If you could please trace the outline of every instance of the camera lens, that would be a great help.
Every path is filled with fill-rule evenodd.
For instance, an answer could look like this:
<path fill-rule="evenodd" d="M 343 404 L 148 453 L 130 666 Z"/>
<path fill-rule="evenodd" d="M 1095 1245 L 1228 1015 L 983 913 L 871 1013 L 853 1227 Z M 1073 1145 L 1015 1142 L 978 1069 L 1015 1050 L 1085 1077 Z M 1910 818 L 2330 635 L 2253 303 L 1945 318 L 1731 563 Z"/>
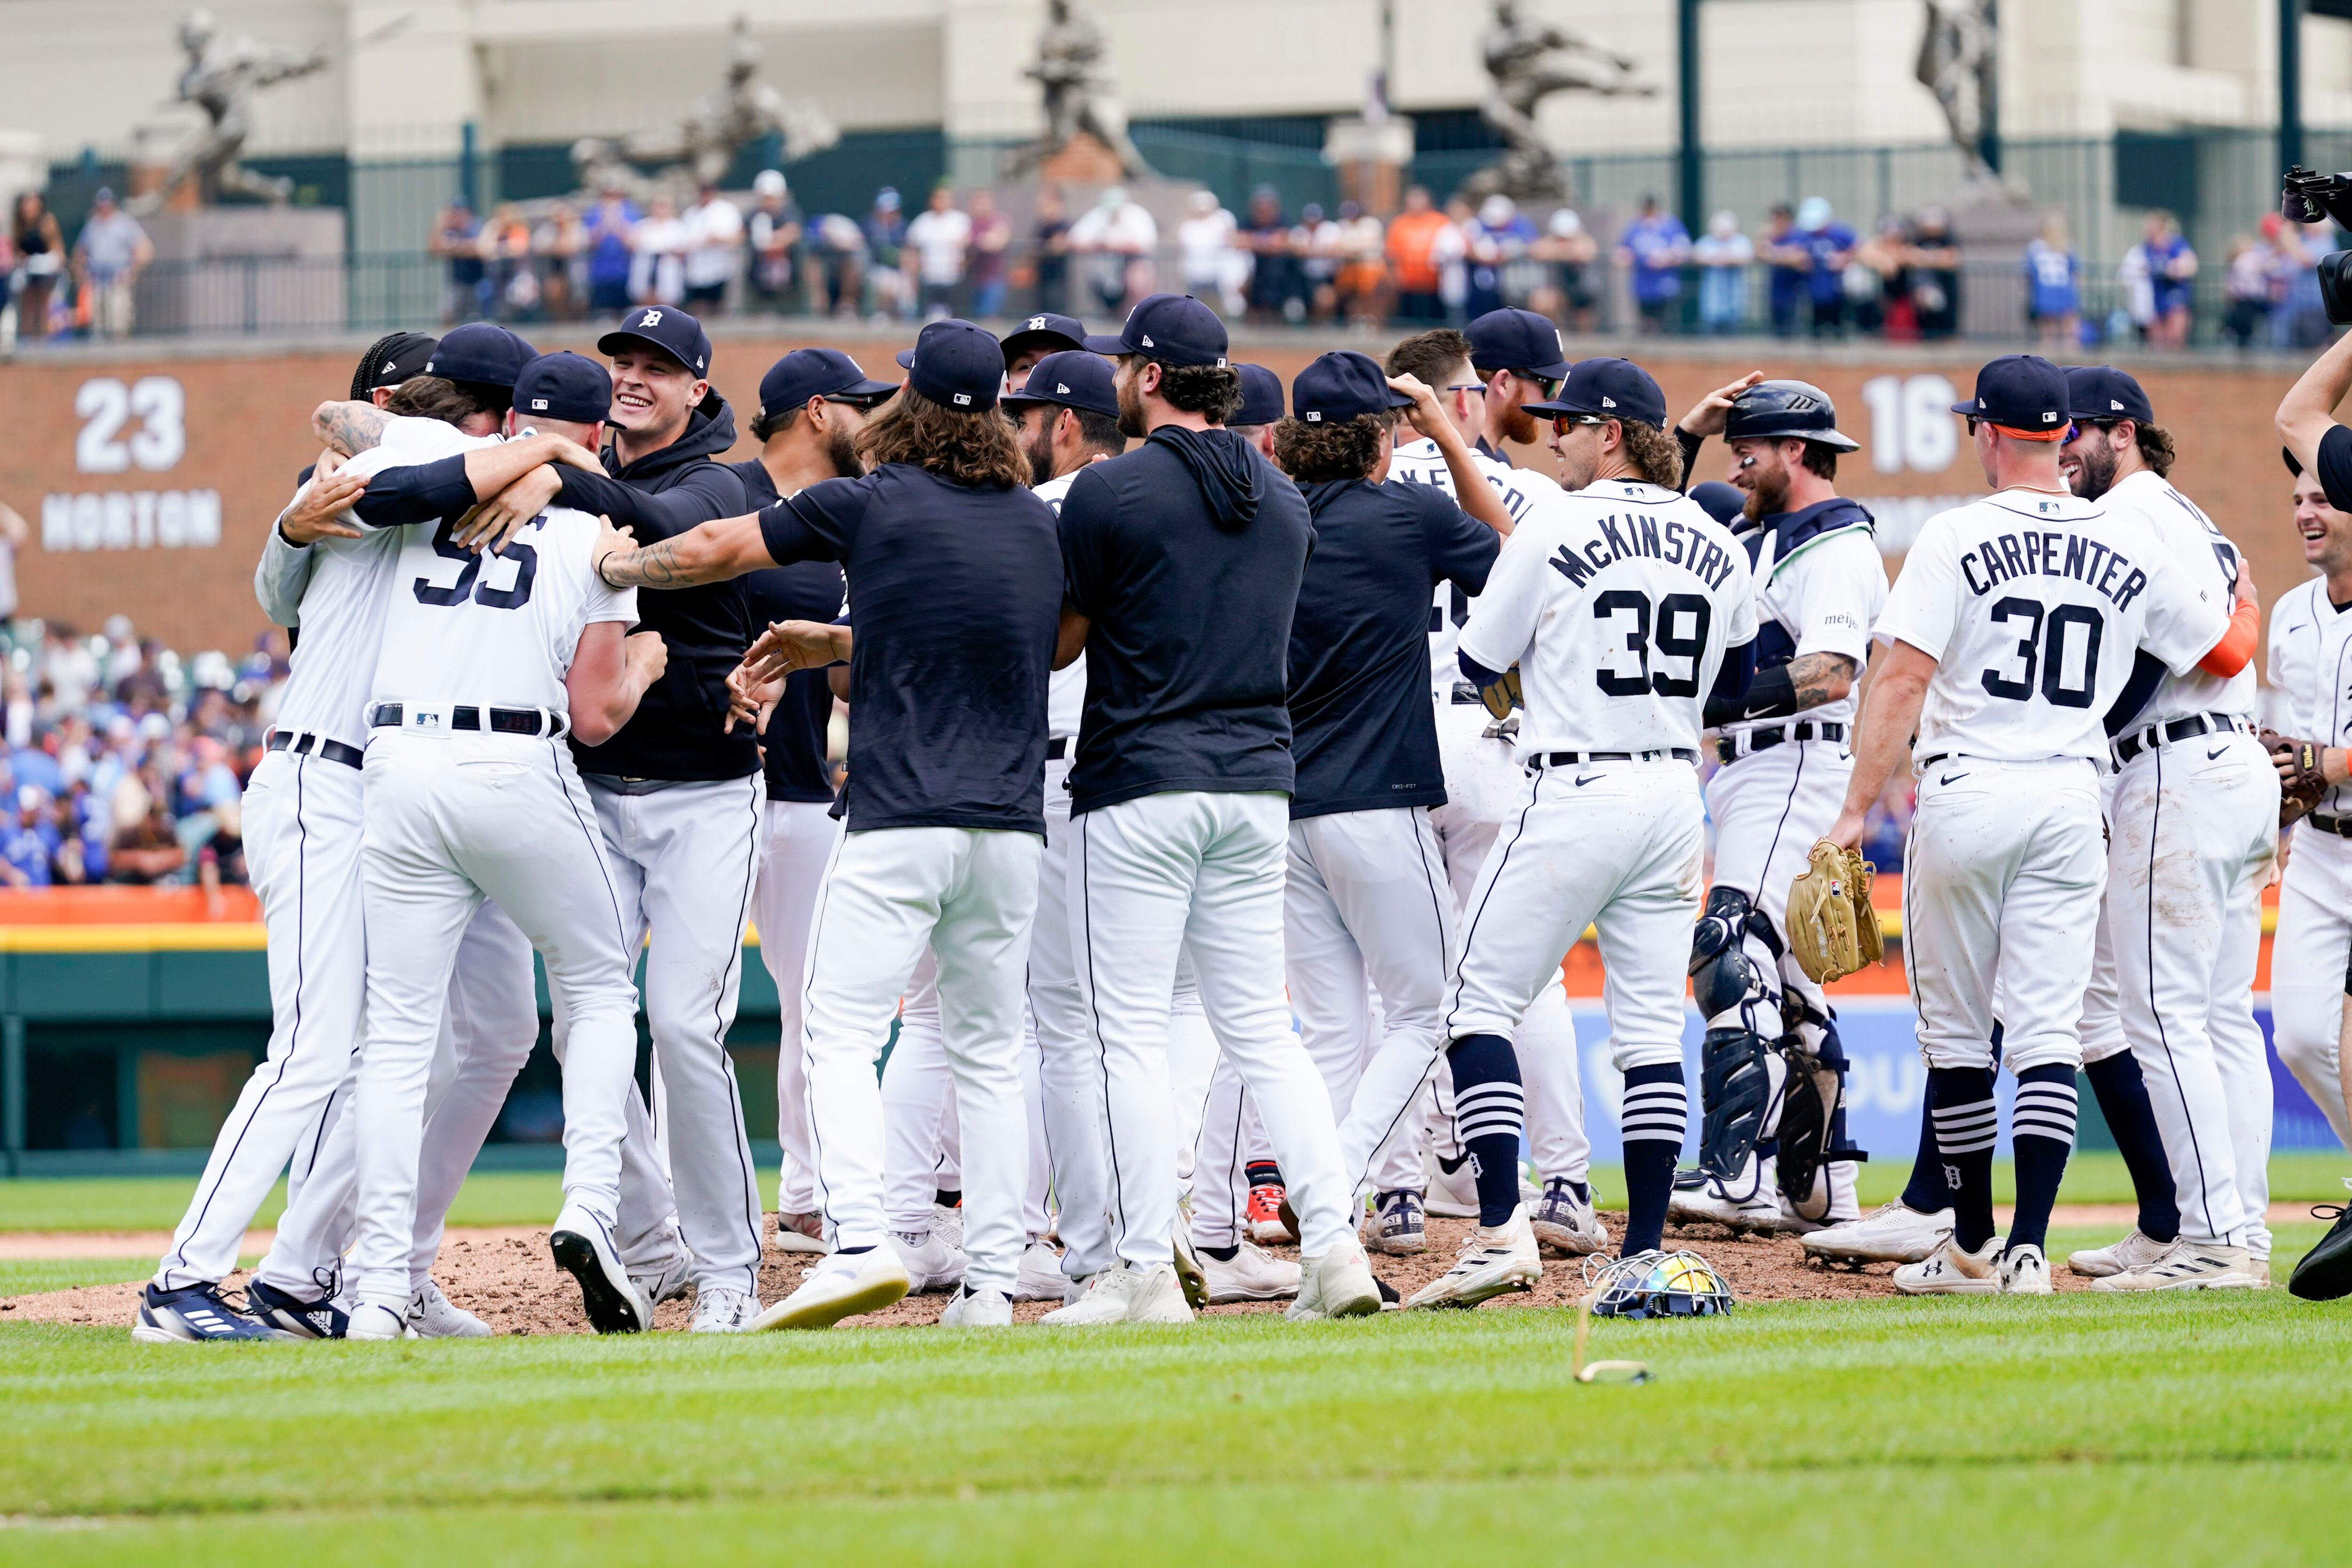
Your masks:
<path fill-rule="evenodd" d="M 2347 277 L 2347 268 L 2352 268 L 2352 251 L 2338 250 L 2323 256 L 2317 265 L 2316 275 L 2327 320 L 2336 325 L 2352 325 L 2352 279 Z"/>

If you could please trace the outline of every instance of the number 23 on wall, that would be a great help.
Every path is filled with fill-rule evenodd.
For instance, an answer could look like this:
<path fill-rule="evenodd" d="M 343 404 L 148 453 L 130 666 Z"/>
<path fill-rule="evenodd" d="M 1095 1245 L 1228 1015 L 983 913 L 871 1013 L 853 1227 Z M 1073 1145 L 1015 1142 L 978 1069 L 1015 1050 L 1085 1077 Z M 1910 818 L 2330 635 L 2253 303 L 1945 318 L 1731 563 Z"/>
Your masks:
<path fill-rule="evenodd" d="M 173 468 L 185 453 L 184 391 L 176 378 L 154 374 L 128 384 L 115 378 L 95 378 L 82 383 L 75 397 L 75 414 L 83 422 L 75 443 L 76 468 L 86 475 L 124 473 L 133 465 L 145 471 L 161 472 Z M 126 427 L 135 419 L 138 425 L 126 434 Z"/>

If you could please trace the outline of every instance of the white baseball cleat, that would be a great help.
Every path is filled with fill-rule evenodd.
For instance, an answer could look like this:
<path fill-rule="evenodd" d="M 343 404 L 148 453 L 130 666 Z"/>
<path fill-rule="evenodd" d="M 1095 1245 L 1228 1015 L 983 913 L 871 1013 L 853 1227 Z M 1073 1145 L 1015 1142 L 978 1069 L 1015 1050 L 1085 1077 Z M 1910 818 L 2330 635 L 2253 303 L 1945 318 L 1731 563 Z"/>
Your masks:
<path fill-rule="evenodd" d="M 2032 1244 L 2021 1244 L 2008 1250 L 2001 1256 L 1999 1271 L 2000 1293 L 2006 1295 L 2050 1295 L 2054 1293 L 2048 1262 L 2042 1247 Z"/>
<path fill-rule="evenodd" d="M 761 1312 L 756 1295 L 722 1287 L 698 1291 L 690 1332 L 700 1333 L 732 1333 L 748 1332 Z"/>
<path fill-rule="evenodd" d="M 1314 1257 L 1301 1259 L 1297 1300 L 1285 1312 L 1286 1319 L 1297 1322 L 1377 1315 L 1382 1309 L 1382 1298 L 1360 1244 L 1349 1239 Z"/>
<path fill-rule="evenodd" d="M 1422 1196 L 1407 1188 L 1376 1193 L 1370 1211 L 1359 1227 L 1359 1235 L 1364 1245 L 1390 1255 L 1415 1255 L 1427 1249 Z"/>
<path fill-rule="evenodd" d="M 933 1234 L 943 1237 L 949 1244 L 959 1249 L 963 1248 L 965 1214 L 961 1207 L 939 1205 L 935 1203 L 933 1207 Z"/>
<path fill-rule="evenodd" d="M 1565 1256 L 1588 1256 L 1606 1250 L 1611 1242 L 1591 1202 L 1579 1198 L 1565 1178 L 1548 1182 L 1541 1200 L 1530 1215 L 1530 1228 L 1539 1244 Z"/>
<path fill-rule="evenodd" d="M 667 1301 L 683 1297 L 692 1289 L 691 1256 L 681 1250 L 657 1268 L 633 1270 L 629 1276 L 632 1286 L 649 1309 Z"/>
<path fill-rule="evenodd" d="M 909 1277 L 896 1250 L 885 1245 L 854 1252 L 834 1252 L 814 1267 L 793 1293 L 760 1314 L 751 1325 L 756 1331 L 828 1328 L 842 1319 L 886 1307 L 909 1293 Z"/>
<path fill-rule="evenodd" d="M 1927 1258 L 1895 1269 L 1892 1278 L 1897 1291 L 1907 1294 L 1965 1293 L 1998 1293 L 2002 1288 L 2001 1239 L 1996 1235 L 1974 1252 L 1963 1250 L 1948 1233 Z"/>
<path fill-rule="evenodd" d="M 643 1332 L 652 1325 L 652 1307 L 638 1292 L 614 1249 L 608 1225 L 576 1202 L 567 1200 L 551 1234 L 551 1249 L 557 1265 L 573 1275 L 581 1286 L 584 1306 L 593 1327 L 600 1333 Z"/>
<path fill-rule="evenodd" d="M 436 1281 L 430 1281 L 411 1299 L 405 1317 L 410 1332 L 417 1338 L 467 1338 L 493 1337 L 494 1331 L 483 1319 L 450 1301 Z"/>
<path fill-rule="evenodd" d="M 1494 1296 L 1515 1291 L 1531 1291 L 1541 1279 L 1540 1254 L 1524 1206 L 1520 1206 L 1503 1227 L 1477 1227 L 1464 1244 L 1453 1269 L 1404 1299 L 1403 1310 L 1451 1307 L 1468 1308 Z"/>
<path fill-rule="evenodd" d="M 1670 1196 L 1667 1218 L 1671 1224 L 1714 1223 L 1737 1234 L 1777 1231 L 1780 1221 L 1780 1206 L 1777 1192 L 1760 1183 L 1745 1197 L 1732 1197 L 1720 1181 L 1710 1180 L 1700 1187 L 1675 1191 Z"/>
<path fill-rule="evenodd" d="M 1015 1284 L 1011 1299 L 1014 1301 L 1064 1301 L 1068 1281 L 1060 1268 L 1060 1256 L 1051 1244 L 1040 1239 L 1033 1239 L 1019 1258 Z"/>
<path fill-rule="evenodd" d="M 1012 1302 L 1003 1292 L 991 1289 L 973 1290 L 961 1286 L 939 1320 L 939 1327 L 1001 1328 L 1013 1326 Z"/>
<path fill-rule="evenodd" d="M 361 1305 L 351 1314 L 345 1336 L 348 1340 L 373 1342 L 394 1341 L 407 1336 L 408 1326 L 402 1313 L 388 1307 L 373 1303 Z"/>
<path fill-rule="evenodd" d="M 1925 1213 L 1908 1208 L 1897 1199 L 1889 1201 L 1869 1216 L 1837 1224 L 1804 1236 L 1801 1243 L 1809 1257 L 1851 1263 L 1877 1262 L 1916 1263 L 1928 1259 L 1952 1232 L 1956 1219 L 1952 1209 Z"/>
<path fill-rule="evenodd" d="M 2268 1289 L 2273 1283 L 2269 1260 L 2265 1258 L 2254 1258 L 2250 1255 L 2245 1265 L 2245 1270 L 2252 1279 L 2253 1289 Z"/>
<path fill-rule="evenodd" d="M 822 1217 L 818 1214 L 783 1211 L 779 1210 L 772 1246 L 778 1252 L 824 1254 L 830 1250 L 824 1238 Z"/>
<path fill-rule="evenodd" d="M 1475 1218 L 1479 1212 L 1475 1179 L 1466 1155 L 1450 1170 L 1433 1152 L 1426 1156 L 1424 1170 L 1424 1208 L 1427 1215 L 1441 1218 Z"/>
<path fill-rule="evenodd" d="M 1045 1315 L 1041 1322 L 1055 1325 L 1087 1326 L 1119 1323 L 1188 1323 L 1193 1321 L 1193 1311 L 1187 1305 L 1172 1267 L 1165 1264 L 1141 1270 L 1124 1264 L 1094 1275 L 1081 1299 Z"/>
<path fill-rule="evenodd" d="M 2066 1267 L 2075 1274 L 2098 1280 L 2140 1269 L 2164 1259 L 2178 1245 L 2177 1241 L 2158 1241 L 2135 1228 L 2124 1238 L 2108 1247 L 2074 1251 L 2067 1256 Z"/>
<path fill-rule="evenodd" d="M 2259 1289 L 2267 1283 L 2265 1264 L 2258 1275 L 2255 1261 L 2244 1248 L 2183 1240 L 2175 1243 L 2161 1258 L 2133 1270 L 2093 1280 L 2092 1290 L 2117 1291 L 2156 1291 L 2213 1289 Z"/>
<path fill-rule="evenodd" d="M 1302 1272 L 1301 1264 L 1273 1257 L 1245 1239 L 1239 1242 L 1234 1259 L 1223 1261 L 1206 1252 L 1200 1256 L 1205 1276 L 1207 1302 L 1213 1304 L 1276 1300 L 1299 1294 Z"/>
<path fill-rule="evenodd" d="M 908 1276 L 909 1295 L 950 1290 L 961 1283 L 968 1262 L 965 1254 L 942 1227 L 936 1227 L 929 1234 L 920 1236 L 893 1231 L 888 1239 Z"/>

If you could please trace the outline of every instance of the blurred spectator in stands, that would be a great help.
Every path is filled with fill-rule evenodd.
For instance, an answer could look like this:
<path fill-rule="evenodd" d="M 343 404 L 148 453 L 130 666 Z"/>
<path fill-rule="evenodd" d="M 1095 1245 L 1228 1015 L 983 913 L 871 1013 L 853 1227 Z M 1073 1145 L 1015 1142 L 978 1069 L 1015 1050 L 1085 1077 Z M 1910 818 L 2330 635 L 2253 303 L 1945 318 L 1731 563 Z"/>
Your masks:
<path fill-rule="evenodd" d="M 1470 319 L 1466 308 L 1469 293 L 1469 267 L 1466 235 L 1475 220 L 1475 213 L 1466 198 L 1457 193 L 1446 202 L 1444 212 L 1452 226 L 1453 244 L 1445 248 L 1445 258 L 1441 269 L 1440 293 L 1446 321 L 1459 328 Z"/>
<path fill-rule="evenodd" d="M 2224 340 L 2242 350 L 2269 345 L 2268 323 L 2273 306 L 2273 291 L 2278 283 L 2279 253 L 2272 239 L 2284 221 L 2281 214 L 2273 212 L 2263 218 L 2263 238 L 2242 234 L 2233 236 L 2228 245 L 2222 288 L 2225 303 L 2221 329 Z"/>
<path fill-rule="evenodd" d="M 1622 233 L 1618 248 L 1619 264 L 1631 268 L 1632 288 L 1639 317 L 1639 330 L 1649 334 L 1669 330 L 1682 294 L 1681 269 L 1690 258 L 1690 236 L 1678 216 L 1662 212 L 1656 195 L 1647 193 L 1641 198 L 1637 215 Z"/>
<path fill-rule="evenodd" d="M 428 254 L 446 261 L 446 277 L 440 319 L 445 327 L 480 318 L 489 313 L 486 266 L 481 248 L 481 225 L 463 196 L 453 199 L 437 217 L 428 246 Z"/>
<path fill-rule="evenodd" d="M 517 204 L 501 202 L 481 231 L 480 242 L 494 312 L 504 320 L 531 320 L 539 315 L 541 298 L 540 280 L 533 264 L 531 232 Z"/>
<path fill-rule="evenodd" d="M 1389 316 L 1386 267 L 1383 260 L 1384 225 L 1355 201 L 1342 201 L 1338 222 L 1340 267 L 1335 281 L 1340 313 L 1351 323 L 1376 327 Z"/>
<path fill-rule="evenodd" d="M 1698 309 L 1702 331 L 1716 335 L 1730 335 L 1742 329 L 1748 308 L 1748 275 L 1755 258 L 1753 242 L 1740 231 L 1738 215 L 1727 208 L 1711 215 L 1706 233 L 1691 246 L 1692 260 L 1698 268 Z"/>
<path fill-rule="evenodd" d="M 746 222 L 749 254 L 747 275 L 750 308 L 767 312 L 784 312 L 799 283 L 801 249 L 804 227 L 803 216 L 791 197 L 786 178 L 779 169 L 762 170 L 754 179 L 755 204 Z"/>
<path fill-rule="evenodd" d="M 591 308 L 599 315 L 619 315 L 628 310 L 631 301 L 631 281 L 635 260 L 631 237 L 640 218 L 639 213 L 616 186 L 607 186 L 585 224 L 589 246 L 587 269 Z"/>
<path fill-rule="evenodd" d="M 1262 186 L 1253 193 L 1237 241 L 1252 258 L 1252 267 L 1247 292 L 1248 314 L 1260 322 L 1302 320 L 1305 313 L 1302 282 L 1292 250 L 1291 227 L 1283 212 L 1279 196 L 1271 186 Z"/>
<path fill-rule="evenodd" d="M 75 885 L 105 882 L 108 874 L 110 824 L 103 799 L 93 793 L 86 782 L 70 785 L 67 795 L 58 802 L 55 820 L 59 843 L 53 860 L 54 883 Z"/>
<path fill-rule="evenodd" d="M 1856 247 L 1857 238 L 1851 228 L 1836 220 L 1831 204 L 1824 197 L 1811 196 L 1800 203 L 1796 215 L 1796 241 L 1807 256 L 1806 285 L 1810 330 L 1816 339 L 1843 337 L 1845 293 L 1843 275 Z"/>
<path fill-rule="evenodd" d="M 1340 250 L 1341 231 L 1319 204 L 1309 203 L 1302 209 L 1300 223 L 1292 230 L 1291 242 L 1298 265 L 1310 318 L 1318 322 L 1329 322 L 1337 316 L 1338 298 L 1336 280 L 1342 260 Z"/>
<path fill-rule="evenodd" d="M 1958 333 L 1961 303 L 1961 255 L 1946 209 L 1931 204 L 1921 209 L 1912 224 L 1907 250 L 1909 291 L 1921 340 L 1933 342 L 1950 339 Z"/>
<path fill-rule="evenodd" d="M 1070 250 L 1082 258 L 1087 284 L 1103 310 L 1122 317 L 1132 304 L 1154 291 L 1156 276 L 1153 260 L 1159 240 L 1156 221 L 1121 185 L 1105 188 L 1096 205 L 1079 217 L 1069 231 Z"/>
<path fill-rule="evenodd" d="M 932 190 L 928 206 L 907 225 L 902 265 L 923 319 L 940 319 L 961 315 L 960 304 L 971 232 L 971 217 L 956 206 L 953 189 L 943 182 Z"/>
<path fill-rule="evenodd" d="M 1598 295 L 1591 270 L 1599 253 L 1598 244 L 1575 210 L 1563 206 L 1552 213 L 1544 235 L 1529 246 L 1530 255 L 1545 265 L 1548 272 L 1545 287 L 1528 297 L 1528 308 L 1561 322 L 1570 332 L 1590 332 Z"/>
<path fill-rule="evenodd" d="M 679 305 L 685 294 L 684 260 L 689 239 L 688 228 L 670 196 L 658 193 L 650 199 L 646 214 L 635 224 L 630 233 L 633 264 L 630 277 L 630 298 L 635 305 Z"/>
<path fill-rule="evenodd" d="M 1798 332 L 1800 308 L 1807 294 L 1807 277 L 1811 261 L 1795 225 L 1794 209 L 1785 203 L 1774 203 L 1768 211 L 1766 229 L 1759 243 L 1759 256 L 1768 268 L 1767 302 L 1771 331 L 1776 337 L 1791 338 Z"/>
<path fill-rule="evenodd" d="M 863 271 L 866 252 L 863 226 L 844 214 L 821 214 L 814 225 L 813 266 L 822 299 L 812 299 L 812 307 L 836 317 L 855 318 L 862 308 Z"/>
<path fill-rule="evenodd" d="M 969 294 L 968 311 L 973 319 L 993 319 L 1003 316 L 1009 282 L 1010 253 L 1013 232 L 1011 221 L 998 210 L 993 193 L 984 189 L 972 193 L 967 203 L 971 232 L 966 260 L 966 282 Z"/>
<path fill-rule="evenodd" d="M 745 227 L 740 211 L 709 183 L 698 187 L 696 203 L 681 216 L 686 234 L 683 263 L 684 305 L 699 317 L 717 314 L 723 307 L 727 288 L 733 279 Z"/>
<path fill-rule="evenodd" d="M 2312 349 L 2329 341 L 2337 329 L 2327 320 L 2316 277 L 2316 266 L 2321 258 L 2340 246 L 2334 225 L 2325 222 L 2303 226 L 2280 220 L 2273 242 L 2277 281 L 2273 288 L 2273 339 L 2278 348 Z"/>
<path fill-rule="evenodd" d="M 1468 294 L 1465 308 L 1472 319 L 1525 299 L 1540 277 L 1526 276 L 1528 247 L 1539 237 L 1536 225 L 1507 195 L 1496 193 L 1484 199 L 1472 224 L 1465 228 L 1465 256 L 1468 272 Z M 1515 288 L 1512 285 L 1523 278 L 1527 287 Z"/>
<path fill-rule="evenodd" d="M 1843 288 L 1848 317 L 1858 332 L 1866 335 L 1882 335 L 1892 340 L 1911 340 L 1917 336 L 1916 318 L 1909 289 L 1909 246 L 1904 220 L 1894 214 L 1882 214 L 1872 235 L 1860 240 L 1844 269 Z"/>
<path fill-rule="evenodd" d="M 1866 814 L 1861 850 L 1880 873 L 1899 873 L 1903 870 L 1907 836 L 1915 809 L 1916 785 L 1908 771 L 1898 768 L 1882 795 Z"/>
<path fill-rule="evenodd" d="M 47 887 L 53 883 L 53 862 L 62 841 L 56 826 L 52 798 L 37 787 L 20 786 L 16 792 L 16 810 L 0 830 L 0 881 L 12 887 Z"/>
<path fill-rule="evenodd" d="M 88 289 L 91 297 L 89 319 L 93 335 L 112 340 L 129 336 L 134 326 L 134 288 L 139 274 L 153 257 L 153 246 L 137 220 L 116 204 L 111 189 L 100 186 L 94 196 L 92 209 L 75 243 L 74 260 L 78 287 Z"/>
<path fill-rule="evenodd" d="M 1036 309 L 1065 314 L 1072 305 L 1069 286 L 1069 222 L 1064 197 L 1056 186 L 1040 186 L 1035 198 L 1032 238 Z"/>
<path fill-rule="evenodd" d="M 28 542 L 30 535 L 29 526 L 22 515 L 5 503 L 0 503 L 0 632 L 5 632 L 17 615 L 19 601 L 16 575 L 16 557 Z"/>
<path fill-rule="evenodd" d="M 58 224 L 40 191 L 21 192 L 15 202 L 10 237 L 12 252 L 12 298 L 10 305 L 15 334 L 25 340 L 38 343 L 51 336 L 51 308 L 57 283 L 66 268 L 67 249 Z"/>
<path fill-rule="evenodd" d="M 170 880 L 186 865 L 188 857 L 163 800 L 157 793 L 142 788 L 147 802 L 144 812 L 117 834 L 109 852 L 109 882 L 145 885 Z"/>
<path fill-rule="evenodd" d="M 2024 266 L 2028 289 L 2027 317 L 2043 347 L 2073 350 L 2080 345 L 2081 258 L 2072 245 L 2064 213 L 2053 209 L 2044 216 L 2039 235 L 2025 246 Z"/>
<path fill-rule="evenodd" d="M 898 319 L 908 311 L 911 298 L 902 268 L 908 227 L 898 191 L 887 185 L 878 190 L 874 203 L 860 226 L 864 243 L 866 281 L 872 288 L 871 311 L 879 319 Z"/>
<path fill-rule="evenodd" d="M 1185 292 L 1205 301 L 1213 302 L 1225 317 L 1239 316 L 1247 307 L 1241 287 L 1247 277 L 1246 261 L 1234 244 L 1239 223 L 1211 191 L 1201 189 L 1190 197 L 1186 214 L 1177 226 L 1176 237 Z"/>
<path fill-rule="evenodd" d="M 2141 239 L 2128 250 L 2118 270 L 2133 319 L 2149 348 L 2176 349 L 2184 346 L 2190 325 L 2193 282 L 2200 263 L 2171 214 L 2158 209 L 2147 215 Z"/>
<path fill-rule="evenodd" d="M 1433 325 L 1445 318 L 1441 294 L 1442 272 L 1451 252 L 1459 251 L 1460 235 L 1444 214 L 1437 210 L 1427 188 L 1416 184 L 1406 191 L 1403 210 L 1388 225 L 1385 246 L 1389 274 L 1396 292 L 1395 311 L 1401 321 Z"/>
<path fill-rule="evenodd" d="M 577 211 L 569 202 L 559 200 L 553 203 L 533 235 L 533 248 L 537 254 L 542 313 L 550 319 L 563 321 L 577 320 L 584 315 L 589 297 L 588 268 L 589 234 Z"/>

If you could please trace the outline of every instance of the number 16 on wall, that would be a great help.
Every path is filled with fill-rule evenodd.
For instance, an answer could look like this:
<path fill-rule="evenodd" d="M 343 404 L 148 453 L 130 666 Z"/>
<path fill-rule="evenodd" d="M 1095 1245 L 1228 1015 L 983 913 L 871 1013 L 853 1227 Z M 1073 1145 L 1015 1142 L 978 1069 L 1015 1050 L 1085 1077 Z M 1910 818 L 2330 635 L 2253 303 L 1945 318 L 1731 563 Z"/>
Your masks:
<path fill-rule="evenodd" d="M 1959 452 L 1959 419 L 1949 411 L 1958 395 L 1951 381 L 1940 374 L 1925 373 L 1904 377 L 1882 375 L 1864 382 L 1861 392 L 1871 414 L 1870 450 L 1874 470 L 1884 475 L 1904 472 L 1939 473 L 1948 468 Z"/>

